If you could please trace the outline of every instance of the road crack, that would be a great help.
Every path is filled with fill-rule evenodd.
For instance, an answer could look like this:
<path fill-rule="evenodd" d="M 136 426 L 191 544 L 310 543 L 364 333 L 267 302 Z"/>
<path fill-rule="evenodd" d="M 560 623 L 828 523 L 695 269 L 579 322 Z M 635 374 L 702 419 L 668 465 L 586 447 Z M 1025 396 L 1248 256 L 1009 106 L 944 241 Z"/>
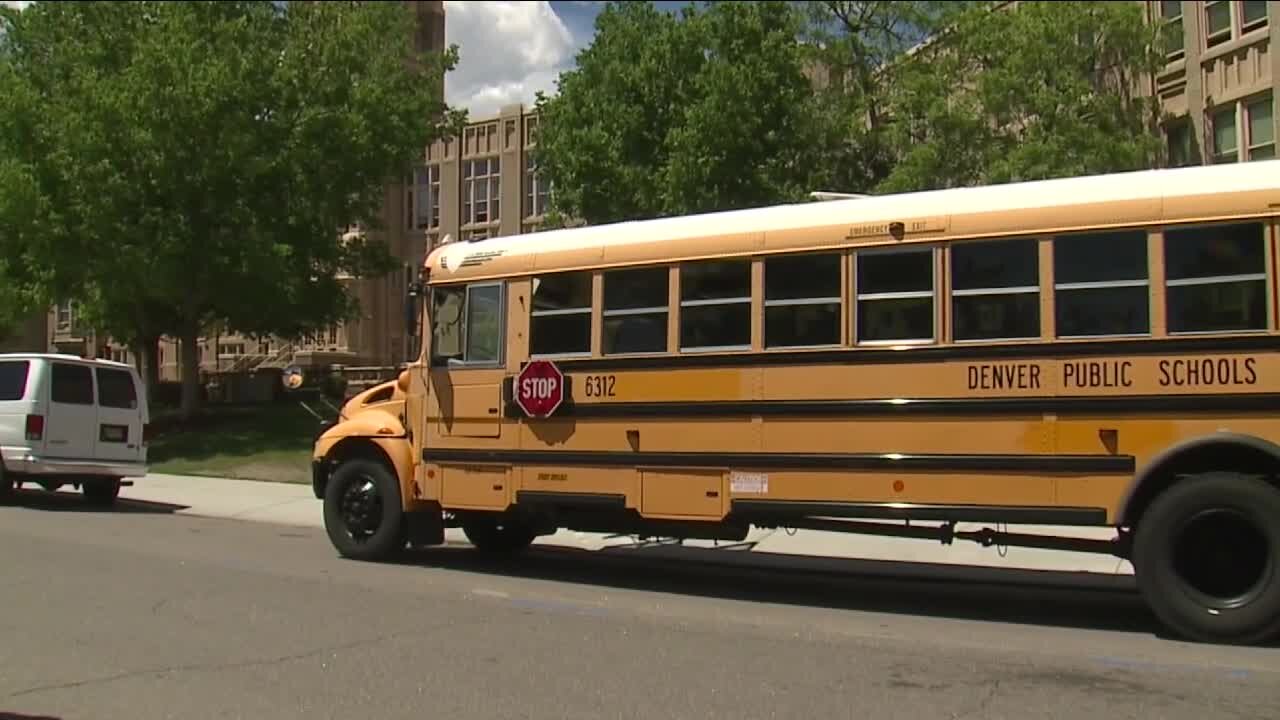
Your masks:
<path fill-rule="evenodd" d="M 303 660 L 330 653 L 346 651 L 420 633 L 395 632 L 381 635 L 373 638 L 336 645 L 329 645 L 303 652 L 280 656 L 221 663 L 203 663 L 183 664 L 139 669 L 105 676 L 32 687 L 10 693 L 9 699 L 42 693 L 108 684 L 148 675 L 171 675 L 183 673 L 214 672 L 278 665 Z"/>

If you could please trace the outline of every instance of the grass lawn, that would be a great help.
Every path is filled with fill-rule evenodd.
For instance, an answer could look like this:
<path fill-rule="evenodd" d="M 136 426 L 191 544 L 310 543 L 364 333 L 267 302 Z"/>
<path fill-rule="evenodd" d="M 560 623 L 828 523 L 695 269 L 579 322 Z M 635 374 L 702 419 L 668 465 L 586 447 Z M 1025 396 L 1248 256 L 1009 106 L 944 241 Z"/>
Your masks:
<path fill-rule="evenodd" d="M 294 402 L 258 406 L 209 408 L 184 423 L 172 411 L 156 411 L 152 420 L 155 432 L 148 449 L 149 468 L 153 472 L 296 483 L 310 483 L 310 454 L 318 423 L 317 419 Z"/>

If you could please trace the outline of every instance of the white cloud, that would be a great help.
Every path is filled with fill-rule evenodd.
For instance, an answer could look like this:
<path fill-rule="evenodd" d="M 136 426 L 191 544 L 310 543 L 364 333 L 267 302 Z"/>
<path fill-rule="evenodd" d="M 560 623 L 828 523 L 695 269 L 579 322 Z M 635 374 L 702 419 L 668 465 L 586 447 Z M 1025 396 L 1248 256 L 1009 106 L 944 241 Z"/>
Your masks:
<path fill-rule="evenodd" d="M 474 119 L 496 114 L 502 105 L 516 103 L 533 104 L 537 90 L 552 94 L 558 74 L 571 66 L 579 44 L 547 2 L 470 2 L 446 1 L 446 42 L 458 45 L 460 57 L 457 67 L 446 76 L 445 95 L 450 105 L 468 110 Z"/>

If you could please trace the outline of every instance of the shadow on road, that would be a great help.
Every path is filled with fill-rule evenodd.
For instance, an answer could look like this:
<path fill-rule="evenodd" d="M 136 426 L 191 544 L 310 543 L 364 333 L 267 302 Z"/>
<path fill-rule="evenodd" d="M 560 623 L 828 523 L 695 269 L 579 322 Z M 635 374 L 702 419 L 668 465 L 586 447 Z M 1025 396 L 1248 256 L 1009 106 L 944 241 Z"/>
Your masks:
<path fill-rule="evenodd" d="M 60 719 L 52 716 L 39 715 L 37 716 L 6 712 L 0 711 L 0 720 L 58 720 Z"/>
<path fill-rule="evenodd" d="M 114 513 L 123 514 L 133 513 L 150 514 L 170 514 L 189 508 L 184 505 L 120 498 L 114 505 L 107 507 L 94 505 L 88 502 L 80 492 L 65 490 L 54 492 L 30 488 L 24 488 L 14 493 L 6 505 L 50 512 Z M 4 715 L 0 713 L 0 720 L 5 720 Z"/>
<path fill-rule="evenodd" d="M 448 546 L 411 553 L 404 563 L 454 571 L 729 600 L 772 603 L 832 609 L 1086 629 L 1163 634 L 1163 630 L 1136 593 L 1133 577 L 1016 569 L 705 550 L 698 548 L 670 548 L 657 552 L 617 549 L 596 551 L 541 545 L 515 558 L 490 557 L 468 547 Z"/>

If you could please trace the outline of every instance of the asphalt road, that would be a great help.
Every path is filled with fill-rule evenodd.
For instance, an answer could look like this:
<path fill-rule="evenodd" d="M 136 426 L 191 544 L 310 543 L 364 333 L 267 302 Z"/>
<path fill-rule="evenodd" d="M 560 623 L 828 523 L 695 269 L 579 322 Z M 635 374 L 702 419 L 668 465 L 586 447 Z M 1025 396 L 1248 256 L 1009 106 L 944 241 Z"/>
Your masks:
<path fill-rule="evenodd" d="M 88 511 L 74 495 L 52 498 L 28 492 L 15 507 L 0 507 L 0 719 L 397 718 L 499 719 L 712 718 L 1144 718 L 1280 718 L 1280 649 L 1206 646 L 1164 640 L 1132 591 L 1125 587 L 1074 587 L 1009 573 L 975 584 L 902 575 L 879 564 L 850 566 L 844 575 L 718 566 L 651 558 L 603 557 L 563 549 L 539 549 L 517 561 L 486 561 L 468 548 L 439 548 L 400 564 L 365 564 L 337 559 L 321 531 L 176 515 L 140 504 L 121 512 Z"/>

